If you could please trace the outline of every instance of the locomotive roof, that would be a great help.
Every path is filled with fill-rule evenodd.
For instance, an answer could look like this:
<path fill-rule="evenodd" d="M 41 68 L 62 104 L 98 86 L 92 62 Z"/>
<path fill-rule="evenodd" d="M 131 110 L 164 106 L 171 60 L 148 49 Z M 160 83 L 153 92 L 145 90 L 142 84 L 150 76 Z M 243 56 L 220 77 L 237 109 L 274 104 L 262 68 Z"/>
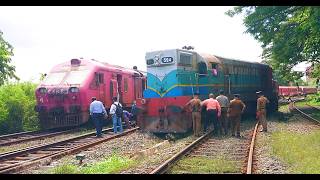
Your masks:
<path fill-rule="evenodd" d="M 216 57 L 224 61 L 230 61 L 231 63 L 235 62 L 236 63 L 245 63 L 252 64 L 256 65 L 269 67 L 269 65 L 257 62 L 253 62 L 244 60 L 235 59 L 227 58 L 219 56 L 214 55 L 216 56 Z"/>
<path fill-rule="evenodd" d="M 91 62 L 93 62 L 98 63 L 104 67 L 108 68 L 109 69 L 118 70 L 125 71 L 125 72 L 134 74 L 137 73 L 142 73 L 144 75 L 145 72 L 140 70 L 137 70 L 137 71 L 133 69 L 128 68 L 117 65 L 110 64 L 106 62 L 102 62 L 97 60 L 91 60 Z"/>

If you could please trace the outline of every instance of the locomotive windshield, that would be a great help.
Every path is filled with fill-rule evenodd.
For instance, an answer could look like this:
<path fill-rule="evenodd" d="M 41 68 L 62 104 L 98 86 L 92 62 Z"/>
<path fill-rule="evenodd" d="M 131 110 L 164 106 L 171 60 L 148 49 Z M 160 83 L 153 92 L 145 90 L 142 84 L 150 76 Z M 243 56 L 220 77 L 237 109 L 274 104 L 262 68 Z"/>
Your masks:
<path fill-rule="evenodd" d="M 53 72 L 51 73 L 46 77 L 42 83 L 44 85 L 49 85 L 68 84 L 81 84 L 85 79 L 88 76 L 89 70 L 76 70 L 78 71 L 73 71 Z"/>
<path fill-rule="evenodd" d="M 88 75 L 89 71 L 87 70 L 83 70 L 81 71 L 70 71 L 70 73 L 68 73 L 66 78 L 65 79 L 63 83 L 66 84 L 81 84 L 85 79 Z"/>
<path fill-rule="evenodd" d="M 63 79 L 65 76 L 66 72 L 54 72 L 52 73 L 51 73 L 46 77 L 42 83 L 42 84 L 47 85 L 56 85 L 60 83 Z"/>

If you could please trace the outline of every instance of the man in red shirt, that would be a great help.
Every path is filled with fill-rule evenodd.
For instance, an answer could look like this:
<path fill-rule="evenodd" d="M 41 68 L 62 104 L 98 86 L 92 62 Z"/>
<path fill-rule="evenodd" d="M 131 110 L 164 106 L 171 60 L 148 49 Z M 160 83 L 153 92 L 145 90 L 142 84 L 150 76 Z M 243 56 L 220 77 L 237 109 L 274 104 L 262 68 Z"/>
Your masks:
<path fill-rule="evenodd" d="M 218 101 L 217 101 L 212 93 L 210 94 L 209 95 L 209 99 L 204 100 L 201 104 L 201 106 L 206 106 L 207 113 L 207 117 L 204 124 L 204 131 L 206 131 L 208 130 L 208 126 L 212 123 L 214 124 L 214 134 L 217 135 L 218 133 L 221 134 L 221 129 L 220 124 L 218 121 L 218 117 L 220 117 L 221 113 L 221 108 Z"/>

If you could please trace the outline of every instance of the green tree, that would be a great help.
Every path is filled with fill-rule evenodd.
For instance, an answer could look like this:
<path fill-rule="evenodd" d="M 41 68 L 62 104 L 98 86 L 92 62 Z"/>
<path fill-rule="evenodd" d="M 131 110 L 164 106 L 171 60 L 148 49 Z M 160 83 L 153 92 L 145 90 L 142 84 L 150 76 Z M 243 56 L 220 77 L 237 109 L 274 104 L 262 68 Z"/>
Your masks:
<path fill-rule="evenodd" d="M 254 38 L 260 42 L 263 49 L 263 57 L 273 69 L 278 70 L 279 75 L 288 81 L 298 81 L 304 73 L 295 72 L 291 69 L 296 65 L 302 62 L 308 62 L 318 64 L 320 63 L 320 7 L 298 6 L 238 6 L 226 12 L 226 14 L 232 17 L 235 15 L 243 13 L 244 15 L 244 24 L 246 27 L 246 33 L 252 34 Z M 317 70 L 313 75 L 319 77 L 320 73 Z"/>
<path fill-rule="evenodd" d="M 6 80 L 13 78 L 19 80 L 19 79 L 15 74 L 15 66 L 11 65 L 10 64 L 11 60 L 11 56 L 13 56 L 13 47 L 6 41 L 5 41 L 2 36 L 4 32 L 0 31 L 0 85 L 3 85 Z"/>

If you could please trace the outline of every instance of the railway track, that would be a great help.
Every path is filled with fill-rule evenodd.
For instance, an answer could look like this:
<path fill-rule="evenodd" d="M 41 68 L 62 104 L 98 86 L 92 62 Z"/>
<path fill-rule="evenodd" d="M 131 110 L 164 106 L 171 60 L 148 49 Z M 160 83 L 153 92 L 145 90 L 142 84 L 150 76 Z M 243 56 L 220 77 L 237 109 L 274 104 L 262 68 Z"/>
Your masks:
<path fill-rule="evenodd" d="M 319 125 L 320 125 L 320 120 L 317 119 L 311 116 L 311 115 L 304 112 L 295 105 L 295 102 L 292 103 L 292 108 L 298 112 L 305 118 L 314 122 Z M 319 108 L 309 105 L 307 105 L 315 109 L 320 110 Z"/>
<path fill-rule="evenodd" d="M 46 138 L 63 134 L 75 131 L 77 130 L 64 130 L 66 131 L 61 131 L 55 132 L 49 131 L 45 132 L 41 131 L 33 131 L 18 133 L 11 134 L 5 135 L 0 136 L 0 147 L 5 146 L 6 146 L 23 142 L 39 139 Z"/>
<path fill-rule="evenodd" d="M 66 155 L 75 153 L 106 141 L 126 135 L 135 131 L 139 128 L 138 127 L 127 130 L 120 134 L 112 134 L 112 128 L 104 129 L 102 138 L 95 138 L 95 132 L 83 134 L 75 137 L 60 141 L 48 144 L 40 145 L 33 147 L 28 148 L 0 154 L 0 174 L 4 174 L 13 173 L 20 171 L 37 164 L 47 164 L 53 160 L 62 157 Z"/>
<path fill-rule="evenodd" d="M 232 156 L 232 159 L 236 161 L 240 164 L 246 168 L 241 167 L 241 173 L 251 174 L 253 171 L 253 160 L 255 141 L 256 136 L 258 127 L 258 124 L 256 124 L 252 131 L 247 134 L 241 140 L 237 139 L 235 143 L 233 143 L 234 147 L 222 147 L 223 140 L 219 140 L 211 137 L 213 131 L 211 131 L 204 135 L 200 137 L 176 154 L 155 169 L 149 173 L 152 174 L 163 174 L 168 172 L 178 161 L 184 157 L 199 157 L 214 158 L 215 155 L 219 154 L 220 151 L 223 151 L 219 148 L 227 148 L 226 152 L 228 157 Z M 188 172 L 183 172 L 186 173 Z"/>

